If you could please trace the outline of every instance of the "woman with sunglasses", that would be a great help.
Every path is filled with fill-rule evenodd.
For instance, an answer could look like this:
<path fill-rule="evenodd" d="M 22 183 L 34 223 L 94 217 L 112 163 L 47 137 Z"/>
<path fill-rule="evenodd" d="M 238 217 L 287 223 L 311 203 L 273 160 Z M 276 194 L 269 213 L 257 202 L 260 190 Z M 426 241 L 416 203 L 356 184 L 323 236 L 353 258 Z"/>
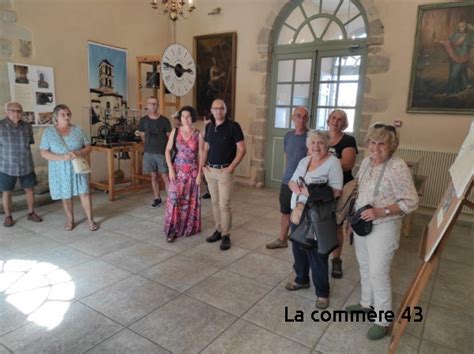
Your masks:
<path fill-rule="evenodd" d="M 354 241 L 356 254 L 359 265 L 361 280 L 361 303 L 345 307 L 348 312 L 369 312 L 372 305 L 376 314 L 385 313 L 392 310 L 392 299 L 390 269 L 394 255 L 399 246 L 400 234 L 403 216 L 416 210 L 418 206 L 418 197 L 410 170 L 403 160 L 393 155 L 399 144 L 399 137 L 394 126 L 377 123 L 370 128 L 365 141 L 367 145 L 369 156 L 363 160 L 357 175 L 359 186 L 359 190 L 355 205 L 356 210 L 370 203 L 373 208 L 362 211 L 361 218 L 366 221 L 372 221 L 373 226 L 371 233 L 363 237 L 354 232 Z M 380 321 L 377 314 L 377 320 L 369 329 L 367 337 L 372 340 L 382 339 L 386 334 L 389 322 L 384 320 Z"/>
<path fill-rule="evenodd" d="M 335 156 L 340 160 L 343 171 L 343 185 L 354 179 L 352 172 L 352 168 L 354 167 L 358 151 L 355 138 L 343 132 L 349 125 L 346 111 L 337 109 L 330 113 L 327 122 L 330 139 L 330 147 L 329 152 Z M 341 255 L 343 246 L 344 238 L 342 225 L 337 227 L 337 234 L 339 243 L 339 247 L 332 253 L 332 267 L 331 276 L 334 278 L 342 278 L 343 275 Z"/>

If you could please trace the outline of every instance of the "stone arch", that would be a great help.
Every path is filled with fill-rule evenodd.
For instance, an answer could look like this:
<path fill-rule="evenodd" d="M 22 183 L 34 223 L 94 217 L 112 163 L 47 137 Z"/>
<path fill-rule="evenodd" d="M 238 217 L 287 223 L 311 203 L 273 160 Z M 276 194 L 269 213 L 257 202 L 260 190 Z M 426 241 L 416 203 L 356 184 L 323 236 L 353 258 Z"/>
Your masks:
<path fill-rule="evenodd" d="M 254 119 L 250 127 L 253 134 L 253 149 L 254 153 L 251 159 L 251 172 L 252 184 L 257 187 L 263 187 L 265 178 L 265 153 L 269 115 L 269 108 L 271 96 L 271 87 L 272 49 L 278 35 L 277 30 L 286 17 L 296 5 L 294 0 L 280 0 L 274 4 L 257 36 L 257 43 L 258 61 L 250 66 L 250 71 L 260 76 L 261 82 L 260 94 L 254 99 L 256 108 Z M 363 99 L 363 105 L 359 135 L 360 137 L 368 129 L 374 113 L 384 112 L 387 108 L 387 100 L 371 95 L 371 78 L 375 75 L 386 73 L 390 67 L 390 58 L 383 53 L 384 27 L 377 10 L 374 0 L 358 0 L 365 12 L 368 22 L 367 44 L 369 48 L 368 53 Z"/>

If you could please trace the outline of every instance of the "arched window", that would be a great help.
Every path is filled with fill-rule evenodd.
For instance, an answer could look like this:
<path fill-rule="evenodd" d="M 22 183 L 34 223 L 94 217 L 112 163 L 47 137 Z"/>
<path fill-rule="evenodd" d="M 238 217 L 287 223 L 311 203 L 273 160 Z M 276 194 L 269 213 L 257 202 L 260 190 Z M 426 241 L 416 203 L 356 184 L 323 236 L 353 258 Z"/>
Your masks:
<path fill-rule="evenodd" d="M 347 113 L 349 122 L 348 133 L 357 132 L 361 110 L 364 71 L 367 52 L 367 20 L 363 9 L 357 0 L 294 0 L 294 6 L 287 11 L 277 29 L 273 44 L 272 91 L 268 152 L 267 156 L 271 162 L 271 173 L 267 173 L 267 186 L 279 181 L 285 167 L 281 155 L 284 134 L 292 127 L 291 114 L 295 107 L 301 105 L 307 106 L 311 113 L 310 128 L 327 129 L 326 121 L 329 113 L 334 109 L 344 109 Z"/>

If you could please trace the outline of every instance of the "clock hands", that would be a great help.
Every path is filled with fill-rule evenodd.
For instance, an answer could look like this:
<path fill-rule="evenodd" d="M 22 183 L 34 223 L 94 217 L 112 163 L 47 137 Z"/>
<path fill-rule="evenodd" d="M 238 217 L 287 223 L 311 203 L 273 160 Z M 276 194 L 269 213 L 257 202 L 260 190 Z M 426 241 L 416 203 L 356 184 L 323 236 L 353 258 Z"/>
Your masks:
<path fill-rule="evenodd" d="M 194 73 L 193 72 L 193 70 L 189 68 L 188 69 L 184 69 L 181 64 L 178 63 L 176 66 L 174 66 L 166 62 L 162 62 L 165 67 L 174 69 L 175 71 L 176 76 L 180 77 L 186 72 L 190 74 Z"/>

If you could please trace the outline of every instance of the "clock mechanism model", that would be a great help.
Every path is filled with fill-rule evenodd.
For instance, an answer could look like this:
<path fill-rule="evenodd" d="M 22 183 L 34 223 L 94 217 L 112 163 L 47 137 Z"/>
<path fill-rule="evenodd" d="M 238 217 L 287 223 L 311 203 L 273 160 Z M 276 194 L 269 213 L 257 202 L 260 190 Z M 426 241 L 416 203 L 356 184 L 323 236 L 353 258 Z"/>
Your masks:
<path fill-rule="evenodd" d="M 166 48 L 161 58 L 161 71 L 164 84 L 169 91 L 176 96 L 181 97 L 190 92 L 194 85 L 196 78 L 196 68 L 194 60 L 190 52 L 182 45 L 177 43 L 173 43 Z"/>

